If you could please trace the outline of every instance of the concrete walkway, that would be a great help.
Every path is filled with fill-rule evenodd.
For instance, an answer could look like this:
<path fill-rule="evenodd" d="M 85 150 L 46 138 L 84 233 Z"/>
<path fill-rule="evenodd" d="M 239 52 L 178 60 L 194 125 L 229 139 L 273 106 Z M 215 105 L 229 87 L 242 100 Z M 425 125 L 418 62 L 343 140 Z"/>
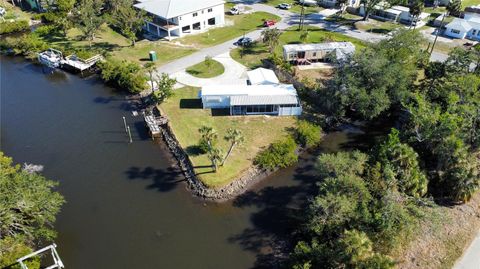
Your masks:
<path fill-rule="evenodd" d="M 202 87 L 206 85 L 230 85 L 234 84 L 237 85 L 246 84 L 246 74 L 247 68 L 230 57 L 229 52 L 227 52 L 214 57 L 213 59 L 219 62 L 223 65 L 225 69 L 224 73 L 216 77 L 210 78 L 198 78 L 193 76 L 189 74 L 184 70 L 174 73 L 170 76 L 177 79 L 177 82 L 183 85 L 190 86 L 198 87 Z"/>
<path fill-rule="evenodd" d="M 457 262 L 453 268 L 454 269 L 480 269 L 480 230 L 476 237 L 471 244 L 469 248 L 465 251 L 463 255 Z"/>

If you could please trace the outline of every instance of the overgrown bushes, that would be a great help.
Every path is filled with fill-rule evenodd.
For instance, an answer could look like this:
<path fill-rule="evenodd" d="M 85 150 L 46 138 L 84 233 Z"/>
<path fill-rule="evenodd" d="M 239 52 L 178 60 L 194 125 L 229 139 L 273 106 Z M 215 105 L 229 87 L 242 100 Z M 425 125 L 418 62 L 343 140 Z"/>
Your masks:
<path fill-rule="evenodd" d="M 4 40 L 0 41 L 0 48 L 3 50 L 12 50 L 14 54 L 19 55 L 24 55 L 28 58 L 35 58 L 37 53 L 44 50 L 48 49 L 49 45 L 45 42 L 35 35 L 25 35 L 19 38 L 7 38 Z"/>
<path fill-rule="evenodd" d="M 29 29 L 29 25 L 28 21 L 24 20 L 17 20 L 17 21 L 10 22 L 12 21 L 6 21 L 2 23 L 0 23 L 0 35 L 3 34 L 7 34 L 12 33 L 25 31 Z"/>
<path fill-rule="evenodd" d="M 322 134 L 322 130 L 320 126 L 317 125 L 304 120 L 302 120 L 298 122 L 297 127 L 295 134 L 296 138 L 298 144 L 305 147 L 311 147 L 319 143 L 321 139 Z"/>
<path fill-rule="evenodd" d="M 131 93 L 138 93 L 146 89 L 146 84 L 147 80 L 143 72 L 141 67 L 137 64 L 132 62 L 115 60 L 110 58 L 105 61 L 97 63 L 100 69 L 102 79 L 107 82 L 112 84 Z"/>
<path fill-rule="evenodd" d="M 272 143 L 269 147 L 258 154 L 255 159 L 254 163 L 265 169 L 273 169 L 278 167 L 283 168 L 292 165 L 298 161 L 298 157 L 295 151 L 296 151 L 297 145 L 293 137 L 289 136 L 282 140 Z"/>

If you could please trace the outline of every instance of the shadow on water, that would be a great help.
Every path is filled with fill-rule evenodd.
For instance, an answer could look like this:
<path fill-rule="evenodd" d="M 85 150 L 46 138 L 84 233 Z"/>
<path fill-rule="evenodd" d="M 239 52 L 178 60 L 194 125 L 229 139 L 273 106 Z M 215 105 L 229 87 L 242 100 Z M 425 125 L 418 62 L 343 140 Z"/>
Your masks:
<path fill-rule="evenodd" d="M 140 180 L 151 181 L 152 183 L 146 186 L 146 189 L 151 190 L 157 190 L 161 192 L 166 192 L 174 190 L 179 184 L 185 181 L 181 175 L 181 171 L 175 168 L 169 167 L 166 169 L 156 169 L 152 167 L 138 168 L 140 167 L 131 166 L 126 172 L 128 179 L 133 180 Z"/>
<path fill-rule="evenodd" d="M 227 240 L 231 243 L 235 243 L 240 245 L 246 250 L 256 253 L 256 261 L 253 268 L 279 268 L 284 258 L 281 257 L 289 247 L 285 236 L 292 234 L 298 226 L 301 220 L 302 213 L 299 209 L 304 207 L 309 197 L 315 194 L 317 181 L 312 171 L 317 156 L 321 149 L 312 153 L 306 153 L 300 157 L 299 164 L 296 168 L 289 169 L 275 173 L 268 180 L 277 180 L 281 181 L 288 178 L 293 178 L 296 184 L 289 186 L 269 186 L 256 190 L 249 191 L 238 197 L 234 200 L 233 205 L 240 208 L 249 207 L 253 206 L 260 209 L 251 215 L 250 219 L 254 228 L 248 228 L 239 234 L 232 236 Z"/>

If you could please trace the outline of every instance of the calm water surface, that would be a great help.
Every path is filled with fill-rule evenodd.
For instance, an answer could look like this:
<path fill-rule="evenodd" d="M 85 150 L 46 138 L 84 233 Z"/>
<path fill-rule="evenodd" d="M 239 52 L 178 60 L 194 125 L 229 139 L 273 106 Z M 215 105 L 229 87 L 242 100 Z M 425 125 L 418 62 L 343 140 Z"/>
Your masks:
<path fill-rule="evenodd" d="M 44 174 L 49 178 L 60 182 L 59 190 L 67 200 L 55 225 L 58 232 L 57 244 L 62 258 L 68 269 L 103 268 L 250 268 L 262 265 L 270 250 L 271 236 L 287 234 L 291 222 L 288 216 L 297 200 L 302 200 L 313 187 L 314 179 L 310 174 L 314 157 L 307 154 L 302 157 L 299 165 L 276 173 L 245 194 L 231 202 L 219 204 L 207 203 L 192 197 L 185 187 L 182 176 L 171 160 L 171 156 L 163 143 L 150 141 L 140 117 L 131 117 L 131 108 L 123 95 L 105 86 L 94 77 L 83 79 L 77 76 L 60 72 L 47 75 L 41 68 L 18 58 L 1 57 L 1 149 L 19 163 L 25 162 L 45 165 Z M 356 136 L 334 133 L 324 138 L 321 151 L 335 151 L 342 147 L 348 147 Z M 126 117 L 132 131 L 134 143 L 128 144 L 123 125 L 122 116 Z"/>

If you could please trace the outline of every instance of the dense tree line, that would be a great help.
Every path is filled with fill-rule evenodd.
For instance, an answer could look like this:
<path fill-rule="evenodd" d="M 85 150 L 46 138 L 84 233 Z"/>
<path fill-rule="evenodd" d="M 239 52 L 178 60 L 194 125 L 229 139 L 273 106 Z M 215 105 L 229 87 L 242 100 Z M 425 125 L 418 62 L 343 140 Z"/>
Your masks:
<path fill-rule="evenodd" d="M 453 204 L 467 202 L 478 189 L 480 184 L 480 46 L 467 50 L 462 48 L 454 49 L 445 62 L 428 62 L 428 54 L 424 49 L 423 39 L 416 31 L 400 30 L 390 39 L 382 41 L 356 53 L 348 60 L 340 63 L 334 77 L 315 91 L 320 98 L 314 100 L 332 122 L 338 122 L 358 120 L 375 121 L 382 117 L 395 115 L 397 129 L 392 129 L 381 143 L 365 153 L 357 151 L 332 154 L 322 154 L 318 159 L 315 172 L 319 182 L 317 193 L 308 204 L 299 232 L 299 240 L 290 257 L 290 265 L 294 268 L 393 268 L 395 261 L 389 256 L 390 250 L 407 241 L 425 214 L 425 207 L 446 203 Z"/>
<path fill-rule="evenodd" d="M 58 213 L 64 201 L 63 197 L 53 189 L 58 185 L 55 182 L 48 180 L 38 173 L 27 169 L 21 169 L 19 165 L 13 165 L 11 158 L 5 156 L 0 151 L 0 261 L 0 267 L 5 268 L 14 264 L 18 258 L 31 253 L 38 243 L 43 243 L 48 242 L 55 238 L 56 233 L 53 229 L 53 224 Z M 29 261 L 28 268 L 40 268 L 39 261 L 34 259 Z"/>

